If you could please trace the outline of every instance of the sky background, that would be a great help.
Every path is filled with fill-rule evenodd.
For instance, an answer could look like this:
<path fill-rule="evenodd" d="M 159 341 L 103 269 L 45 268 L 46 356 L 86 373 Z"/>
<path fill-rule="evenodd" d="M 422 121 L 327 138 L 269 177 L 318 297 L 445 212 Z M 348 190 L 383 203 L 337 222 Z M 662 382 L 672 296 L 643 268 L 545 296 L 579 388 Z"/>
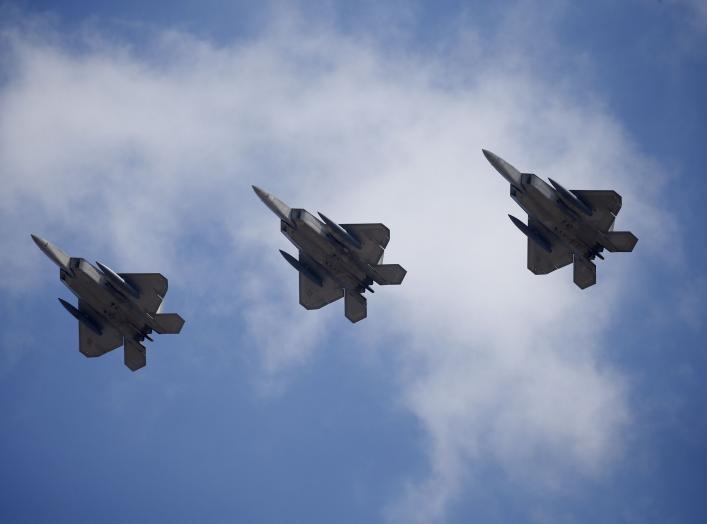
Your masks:
<path fill-rule="evenodd" d="M 563 2 L 264 2 L 180 1 L 178 2 L 15 2 L 0 5 L 0 319 L 0 522 L 364 522 L 701 523 L 707 521 L 707 383 L 707 269 L 707 182 L 707 3 L 698 0 Z M 611 254 L 598 263 L 598 284 L 582 292 L 574 286 L 569 267 L 540 278 L 525 269 L 526 241 L 505 215 L 525 216 L 508 197 L 508 186 L 480 154 L 483 146 L 520 168 L 575 189 L 616 189 L 624 198 L 616 228 L 634 231 L 640 241 L 632 254 Z M 369 296 L 368 318 L 354 326 L 343 317 L 343 302 L 310 312 L 297 305 L 297 276 L 276 250 L 293 251 L 272 215 L 251 191 L 255 183 L 293 206 L 322 212 L 341 223 L 384 222 L 392 231 L 385 259 L 409 270 L 404 283 Z M 162 272 L 170 281 L 164 311 L 178 311 L 187 321 L 180 336 L 159 335 L 148 347 L 148 366 L 134 374 L 124 367 L 121 349 L 90 361 L 79 354 L 76 323 L 55 300 L 74 298 L 58 280 L 58 269 L 32 244 L 30 232 L 45 237 L 72 255 L 102 261 L 118 272 Z"/>

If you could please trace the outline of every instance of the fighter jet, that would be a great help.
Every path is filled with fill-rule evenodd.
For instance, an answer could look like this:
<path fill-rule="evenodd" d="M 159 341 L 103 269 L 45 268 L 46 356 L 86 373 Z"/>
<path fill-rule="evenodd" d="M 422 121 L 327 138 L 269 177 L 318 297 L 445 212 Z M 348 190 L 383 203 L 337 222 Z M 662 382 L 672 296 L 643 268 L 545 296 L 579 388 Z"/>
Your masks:
<path fill-rule="evenodd" d="M 550 186 L 534 174 L 520 172 L 514 167 L 490 151 L 482 150 L 488 161 L 510 184 L 510 195 L 528 215 L 528 225 L 509 214 L 510 219 L 528 238 L 527 266 L 530 271 L 537 275 L 549 273 L 574 262 L 574 283 L 582 289 L 596 284 L 596 267 L 593 261 L 596 257 L 604 259 L 601 253 L 606 249 L 610 252 L 631 252 L 639 239 L 629 231 L 613 231 L 615 218 L 621 208 L 622 197 L 613 190 L 568 190 L 550 178 Z"/>
<path fill-rule="evenodd" d="M 149 335 L 154 331 L 160 334 L 176 334 L 181 331 L 184 321 L 177 313 L 161 313 L 162 302 L 167 291 L 168 280 L 160 273 L 126 273 L 118 274 L 100 262 L 96 262 L 98 269 L 82 258 L 70 257 L 56 246 L 32 233 L 32 238 L 37 245 L 60 269 L 59 278 L 78 299 L 78 308 L 59 297 L 60 304 L 79 322 L 79 351 L 87 357 L 98 357 L 120 346 L 124 345 L 124 363 L 132 372 L 146 366 L 146 349 L 141 343 L 145 338 L 152 340 Z"/>
<path fill-rule="evenodd" d="M 406 274 L 406 270 L 398 264 L 382 264 L 384 251 L 390 239 L 390 230 L 382 223 L 366 224 L 338 224 L 319 212 L 320 220 L 304 209 L 292 209 L 275 197 L 253 185 L 254 193 L 281 219 L 280 230 L 300 252 L 297 259 L 285 251 L 279 250 L 285 260 L 299 272 L 299 302 L 307 310 L 318 309 L 341 298 L 345 297 L 345 315 L 353 324 L 367 317 L 367 300 L 363 295 L 364 291 L 374 292 L 371 286 L 374 282 L 380 285 L 400 285 Z"/>

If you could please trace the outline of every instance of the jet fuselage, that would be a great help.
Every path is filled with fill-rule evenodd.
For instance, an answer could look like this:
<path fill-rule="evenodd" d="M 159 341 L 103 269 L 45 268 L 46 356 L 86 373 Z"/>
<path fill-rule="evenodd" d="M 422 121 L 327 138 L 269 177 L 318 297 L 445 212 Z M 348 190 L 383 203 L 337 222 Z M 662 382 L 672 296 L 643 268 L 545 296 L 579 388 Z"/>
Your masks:
<path fill-rule="evenodd" d="M 141 309 L 138 304 L 129 297 L 127 293 L 118 289 L 107 276 L 84 259 L 72 257 L 68 262 L 68 271 L 60 267 L 60 279 L 77 298 L 87 304 L 103 318 L 95 320 L 104 320 L 124 336 L 135 337 L 136 335 L 141 339 L 152 332 L 151 322 L 153 317 Z"/>
<path fill-rule="evenodd" d="M 556 236 L 556 239 L 575 255 L 587 258 L 592 258 L 602 250 L 601 246 L 597 243 L 598 231 L 584 220 L 581 212 L 574 209 L 567 205 L 556 190 L 535 174 L 523 173 L 520 177 L 520 188 L 515 184 L 511 184 L 510 193 L 513 200 L 530 216 L 534 217 Z"/>
<path fill-rule="evenodd" d="M 281 231 L 299 251 L 305 253 L 323 267 L 326 272 L 343 288 L 350 289 L 360 287 L 361 282 L 372 282 L 362 263 L 358 261 L 355 253 L 331 234 L 328 226 L 319 220 L 306 210 L 294 208 L 290 210 L 289 217 L 291 224 L 281 219 Z"/>

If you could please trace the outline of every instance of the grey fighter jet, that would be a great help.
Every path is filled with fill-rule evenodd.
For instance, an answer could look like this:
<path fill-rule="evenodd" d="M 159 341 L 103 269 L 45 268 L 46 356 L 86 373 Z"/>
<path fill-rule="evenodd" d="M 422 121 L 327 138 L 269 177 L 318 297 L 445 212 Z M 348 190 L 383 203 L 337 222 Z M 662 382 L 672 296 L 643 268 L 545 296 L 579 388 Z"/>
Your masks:
<path fill-rule="evenodd" d="M 574 262 L 574 283 L 582 289 L 596 284 L 596 266 L 592 261 L 597 257 L 603 260 L 601 253 L 605 249 L 611 252 L 631 252 L 638 241 L 637 237 L 628 231 L 613 231 L 615 218 L 621 208 L 622 197 L 613 190 L 568 190 L 550 178 L 551 187 L 535 174 L 522 173 L 498 156 L 486 150 L 482 150 L 488 161 L 510 184 L 510 195 L 528 215 L 528 225 L 509 214 L 510 219 L 528 238 L 528 250 L 527 261 L 528 269 L 536 275 L 546 274 Z"/>
<path fill-rule="evenodd" d="M 78 299 L 78 308 L 59 297 L 60 304 L 79 322 L 79 351 L 87 357 L 98 357 L 120 346 L 124 345 L 124 364 L 133 371 L 146 366 L 146 349 L 141 343 L 145 338 L 152 340 L 149 335 L 154 331 L 160 334 L 175 334 L 181 331 L 184 321 L 177 313 L 161 313 L 161 306 L 168 287 L 167 279 L 159 273 L 117 273 L 98 261 L 98 269 L 84 259 L 71 257 L 49 242 L 35 235 L 30 235 L 37 245 L 60 269 L 60 279 Z"/>
<path fill-rule="evenodd" d="M 398 264 L 382 264 L 384 251 L 390 239 L 390 230 L 382 223 L 366 224 L 337 224 L 319 212 L 320 220 L 303 209 L 292 209 L 275 197 L 253 185 L 256 195 L 281 219 L 280 230 L 299 250 L 298 259 L 280 249 L 282 255 L 299 273 L 299 302 L 306 310 L 318 309 L 341 298 L 345 297 L 345 315 L 353 324 L 367 317 L 367 302 L 363 294 L 366 290 L 372 292 L 371 286 L 374 282 L 380 285 L 400 285 L 407 271 Z"/>

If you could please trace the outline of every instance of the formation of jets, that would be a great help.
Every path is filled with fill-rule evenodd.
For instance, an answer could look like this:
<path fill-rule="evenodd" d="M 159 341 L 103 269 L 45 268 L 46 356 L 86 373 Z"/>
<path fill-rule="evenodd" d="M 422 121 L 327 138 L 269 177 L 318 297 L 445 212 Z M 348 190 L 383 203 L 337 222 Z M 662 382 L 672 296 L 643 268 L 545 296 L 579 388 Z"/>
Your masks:
<path fill-rule="evenodd" d="M 509 182 L 511 198 L 528 214 L 527 224 L 509 214 L 510 219 L 527 237 L 527 268 L 536 275 L 547 274 L 573 262 L 574 284 L 583 289 L 596 284 L 595 258 L 603 259 L 602 252 L 631 252 L 639 239 L 629 231 L 613 231 L 615 219 L 622 205 L 621 195 L 612 190 L 568 190 L 550 178 L 548 184 L 534 174 L 522 173 L 503 159 L 487 150 L 482 150 L 488 161 Z M 344 297 L 344 314 L 353 324 L 367 317 L 366 291 L 373 293 L 372 285 L 400 285 L 407 272 L 400 264 L 383 264 L 384 251 L 390 239 L 390 230 L 382 223 L 338 224 L 320 212 L 318 218 L 303 209 L 289 207 L 276 197 L 253 185 L 254 192 L 280 220 L 280 230 L 298 250 L 298 257 L 281 250 L 282 257 L 299 272 L 299 302 L 306 309 L 318 309 Z M 59 299 L 68 312 L 79 321 L 79 351 L 88 357 L 97 357 L 123 345 L 125 365 L 133 371 L 146 366 L 146 349 L 141 343 L 153 333 L 178 334 L 185 322 L 177 313 L 162 313 L 161 309 L 168 285 L 167 279 L 159 273 L 117 273 L 98 261 L 96 268 L 84 259 L 71 257 L 49 242 L 35 235 L 31 235 L 35 243 L 60 269 L 60 279 L 78 299 L 78 307 Z"/>

